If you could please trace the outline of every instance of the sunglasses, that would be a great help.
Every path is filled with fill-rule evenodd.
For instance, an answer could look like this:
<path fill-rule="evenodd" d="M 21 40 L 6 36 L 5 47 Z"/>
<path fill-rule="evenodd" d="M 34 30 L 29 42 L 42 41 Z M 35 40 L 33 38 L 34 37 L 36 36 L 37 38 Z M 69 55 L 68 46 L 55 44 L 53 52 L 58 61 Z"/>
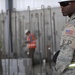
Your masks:
<path fill-rule="evenodd" d="M 64 7 L 69 5 L 69 2 L 60 2 L 60 6 L 63 6 Z"/>

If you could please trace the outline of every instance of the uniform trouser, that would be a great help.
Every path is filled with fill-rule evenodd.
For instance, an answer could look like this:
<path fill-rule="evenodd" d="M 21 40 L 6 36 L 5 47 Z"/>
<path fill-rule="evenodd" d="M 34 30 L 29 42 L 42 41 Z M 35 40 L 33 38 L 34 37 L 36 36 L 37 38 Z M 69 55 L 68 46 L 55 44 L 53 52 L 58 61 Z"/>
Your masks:
<path fill-rule="evenodd" d="M 29 58 L 33 59 L 32 60 L 32 67 L 34 64 L 34 56 L 35 48 L 31 48 L 30 50 L 29 48 Z"/>
<path fill-rule="evenodd" d="M 67 69 L 60 75 L 75 75 L 75 68 L 71 68 L 73 69 Z"/>

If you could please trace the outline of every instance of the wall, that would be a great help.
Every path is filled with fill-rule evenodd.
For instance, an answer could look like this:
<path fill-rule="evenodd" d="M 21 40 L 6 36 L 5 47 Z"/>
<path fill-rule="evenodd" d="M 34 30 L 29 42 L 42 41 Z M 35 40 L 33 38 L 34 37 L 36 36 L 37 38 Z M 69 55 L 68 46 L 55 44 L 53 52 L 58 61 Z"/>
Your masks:
<path fill-rule="evenodd" d="M 51 51 L 53 52 L 59 50 L 60 39 L 61 33 L 61 32 L 65 26 L 66 21 L 67 23 L 67 18 L 63 17 L 62 15 L 59 7 L 51 8 L 51 10 L 49 6 L 48 8 L 44 8 L 37 10 L 28 10 L 30 9 L 23 11 L 15 11 L 15 9 L 13 10 L 12 15 L 12 31 L 13 39 L 12 37 L 13 43 L 13 48 L 14 52 L 15 52 L 19 55 L 17 56 L 22 56 L 22 54 L 25 48 L 22 47 L 22 45 L 26 37 L 26 35 L 24 35 L 25 28 L 26 29 L 30 29 L 31 32 L 34 33 L 37 38 L 37 47 L 36 51 L 37 53 L 41 52 L 43 57 L 47 57 L 48 50 L 48 46 L 51 46 Z M 5 25 L 5 20 L 3 19 L 4 20 L 0 20 L 1 23 L 2 21 L 2 25 L 0 22 L 0 26 L 2 27 L 4 23 Z M 1 32 L 0 34 L 4 36 L 2 37 L 4 37 L 5 30 L 4 29 L 3 34 Z M 1 37 L 3 41 L 3 42 L 5 45 L 4 41 L 5 40 Z M 4 19 L 5 17 L 2 16 L 2 13 L 1 15 Z M 4 26 L 3 28 L 1 28 L 3 30 Z M 55 30 L 54 28 L 55 26 Z M 4 44 L 3 47 L 4 48 Z M 4 50 L 6 49 L 2 49 Z M 5 13 L 4 14 L 5 16 Z"/>

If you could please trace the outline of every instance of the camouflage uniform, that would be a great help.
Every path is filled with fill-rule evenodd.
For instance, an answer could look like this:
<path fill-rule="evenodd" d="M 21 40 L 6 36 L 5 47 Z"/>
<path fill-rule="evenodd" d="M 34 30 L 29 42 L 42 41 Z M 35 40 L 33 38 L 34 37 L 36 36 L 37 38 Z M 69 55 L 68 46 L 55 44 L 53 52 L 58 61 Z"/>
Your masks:
<path fill-rule="evenodd" d="M 55 74 L 53 75 L 75 75 L 75 68 L 68 68 L 69 65 L 73 62 L 75 62 L 74 59 L 75 61 L 75 14 L 73 14 L 70 19 L 66 27 L 62 32 L 61 41 L 60 48 L 60 52 L 58 56 L 54 70 L 54 72 Z"/>

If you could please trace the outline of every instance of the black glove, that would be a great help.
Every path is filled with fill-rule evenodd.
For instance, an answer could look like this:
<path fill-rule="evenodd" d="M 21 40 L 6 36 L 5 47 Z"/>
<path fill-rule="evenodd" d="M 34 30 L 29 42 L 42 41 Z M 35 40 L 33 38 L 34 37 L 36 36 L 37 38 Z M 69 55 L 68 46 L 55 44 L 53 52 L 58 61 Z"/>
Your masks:
<path fill-rule="evenodd" d="M 56 63 L 57 58 L 59 54 L 60 50 L 59 50 L 54 54 L 53 58 L 53 62 Z"/>

